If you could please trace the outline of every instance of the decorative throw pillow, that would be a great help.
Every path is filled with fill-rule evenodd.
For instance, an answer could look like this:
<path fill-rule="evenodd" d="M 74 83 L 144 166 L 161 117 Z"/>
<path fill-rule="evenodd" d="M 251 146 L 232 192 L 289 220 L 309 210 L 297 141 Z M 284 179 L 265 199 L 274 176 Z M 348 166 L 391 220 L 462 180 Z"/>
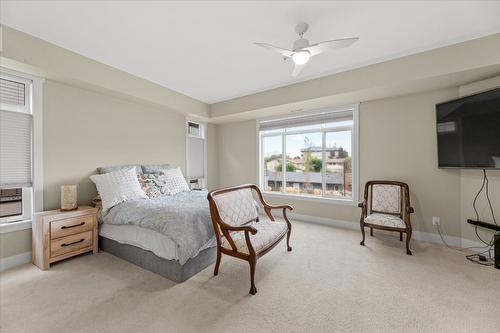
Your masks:
<path fill-rule="evenodd" d="M 167 180 L 165 174 L 161 173 L 163 174 L 157 174 L 155 182 L 156 185 L 159 189 L 161 193 L 161 195 L 168 195 L 169 191 L 167 187 Z"/>
<path fill-rule="evenodd" d="M 98 191 L 101 197 L 103 211 L 105 212 L 117 204 L 130 200 L 144 198 L 149 198 L 143 190 L 142 190 L 138 180 L 136 172 L 134 168 L 116 171 L 100 175 L 93 175 L 89 178 L 95 183 Z"/>
<path fill-rule="evenodd" d="M 142 165 L 137 165 L 130 164 L 126 165 L 118 165 L 101 167 L 97 168 L 98 173 L 101 174 L 122 170 L 127 170 L 131 168 L 135 168 L 137 174 L 142 174 L 143 172 L 141 166 Z"/>
<path fill-rule="evenodd" d="M 186 191 L 191 191 L 181 171 L 178 167 L 174 169 L 170 169 L 166 170 L 164 175 L 166 183 L 165 185 L 166 189 L 165 194 L 170 195 L 174 195 L 178 193 Z"/>
<path fill-rule="evenodd" d="M 173 168 L 169 165 L 171 164 L 145 164 L 147 165 L 142 165 L 142 169 L 143 173 L 154 174 L 162 174 L 167 170 Z"/>
<path fill-rule="evenodd" d="M 137 177 L 142 189 L 146 194 L 149 198 L 156 198 L 162 195 L 161 191 L 162 187 L 158 184 L 158 177 L 161 175 L 155 174 L 141 174 L 143 175 L 138 175 Z"/>

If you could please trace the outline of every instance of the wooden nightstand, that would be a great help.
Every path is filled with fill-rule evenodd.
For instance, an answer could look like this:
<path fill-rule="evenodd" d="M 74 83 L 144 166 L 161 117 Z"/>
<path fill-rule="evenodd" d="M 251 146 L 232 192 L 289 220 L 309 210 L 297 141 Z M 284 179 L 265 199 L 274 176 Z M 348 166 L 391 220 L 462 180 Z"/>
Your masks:
<path fill-rule="evenodd" d="M 71 257 L 85 252 L 92 251 L 97 254 L 98 248 L 98 237 L 97 208 L 84 206 L 72 211 L 65 211 L 55 210 L 35 213 L 35 217 L 32 223 L 32 262 L 42 270 L 47 270 L 51 263 Z"/>

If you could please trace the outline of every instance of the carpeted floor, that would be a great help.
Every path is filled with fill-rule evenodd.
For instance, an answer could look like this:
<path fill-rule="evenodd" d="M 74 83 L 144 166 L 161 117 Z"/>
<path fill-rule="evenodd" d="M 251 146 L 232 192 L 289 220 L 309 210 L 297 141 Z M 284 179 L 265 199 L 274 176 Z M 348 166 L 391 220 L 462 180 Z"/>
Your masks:
<path fill-rule="evenodd" d="M 286 253 L 284 242 L 258 262 L 256 278 L 258 293 L 254 296 L 249 295 L 249 271 L 247 263 L 223 256 L 220 275 L 213 277 L 213 265 L 182 284 L 176 284 L 106 253 L 84 255 L 56 264 L 48 271 L 41 271 L 29 264 L 3 273 L 0 279 L 0 332 L 272 332 L 500 332 L 500 271 L 468 262 L 461 253 L 440 246 L 413 242 L 414 256 L 407 256 L 395 233 L 392 237 L 377 231 L 374 238 L 368 236 L 366 248 L 359 246 L 360 232 L 296 222 L 292 236 L 293 252 Z"/>

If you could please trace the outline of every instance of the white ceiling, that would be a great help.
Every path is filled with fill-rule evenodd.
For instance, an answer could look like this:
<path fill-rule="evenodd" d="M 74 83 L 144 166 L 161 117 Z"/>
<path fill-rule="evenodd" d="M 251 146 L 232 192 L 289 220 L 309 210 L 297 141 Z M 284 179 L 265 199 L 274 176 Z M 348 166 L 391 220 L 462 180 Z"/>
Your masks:
<path fill-rule="evenodd" d="M 1 1 L 0 18 L 2 23 L 96 60 L 208 103 L 212 103 L 402 56 L 495 33 L 500 32 L 500 2 L 479 1 L 459 2 L 416 1 L 412 2 L 371 1 L 355 2 L 277 1 L 273 2 L 257 1 L 252 2 L 240 1 L 166 2 L 152 1 Z M 296 80 L 290 76 L 292 64 L 283 62 L 279 55 L 253 45 L 253 42 L 265 42 L 289 48 L 295 39 L 294 25 L 302 20 L 310 24 L 310 29 L 306 36 L 312 43 L 337 38 L 357 36 L 362 39 L 350 48 L 314 57 Z"/>

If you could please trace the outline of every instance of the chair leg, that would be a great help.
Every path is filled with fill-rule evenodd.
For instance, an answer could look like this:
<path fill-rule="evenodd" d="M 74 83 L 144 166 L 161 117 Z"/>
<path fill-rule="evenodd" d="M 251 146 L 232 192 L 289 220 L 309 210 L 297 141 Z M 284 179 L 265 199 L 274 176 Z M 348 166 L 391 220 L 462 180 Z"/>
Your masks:
<path fill-rule="evenodd" d="M 254 295 L 257 293 L 257 289 L 255 285 L 255 279 L 254 281 L 256 262 L 256 258 L 252 258 L 249 262 L 250 266 L 250 270 L 251 286 L 249 293 L 253 295 Z"/>
<path fill-rule="evenodd" d="M 373 236 L 373 228 L 370 228 L 370 236 L 374 237 Z"/>
<path fill-rule="evenodd" d="M 287 250 L 288 252 L 292 251 L 292 247 L 289 244 L 291 233 L 291 225 L 288 226 L 287 239 Z"/>
<path fill-rule="evenodd" d="M 407 229 L 406 245 L 407 255 L 412 255 L 412 253 L 409 247 L 410 242 L 412 233 L 412 231 L 410 228 L 408 231 Z"/>
<path fill-rule="evenodd" d="M 404 233 L 400 232 L 400 240 L 402 243 L 403 239 L 403 234 Z"/>
<path fill-rule="evenodd" d="M 365 230 L 363 220 L 362 222 L 361 220 L 360 225 L 362 236 L 362 241 L 360 243 L 361 246 L 364 246 L 365 244 Z"/>
<path fill-rule="evenodd" d="M 219 271 L 219 269 L 221 258 L 221 252 L 218 246 L 217 248 L 217 255 L 215 267 L 214 272 L 214 276 L 217 276 Z"/>

